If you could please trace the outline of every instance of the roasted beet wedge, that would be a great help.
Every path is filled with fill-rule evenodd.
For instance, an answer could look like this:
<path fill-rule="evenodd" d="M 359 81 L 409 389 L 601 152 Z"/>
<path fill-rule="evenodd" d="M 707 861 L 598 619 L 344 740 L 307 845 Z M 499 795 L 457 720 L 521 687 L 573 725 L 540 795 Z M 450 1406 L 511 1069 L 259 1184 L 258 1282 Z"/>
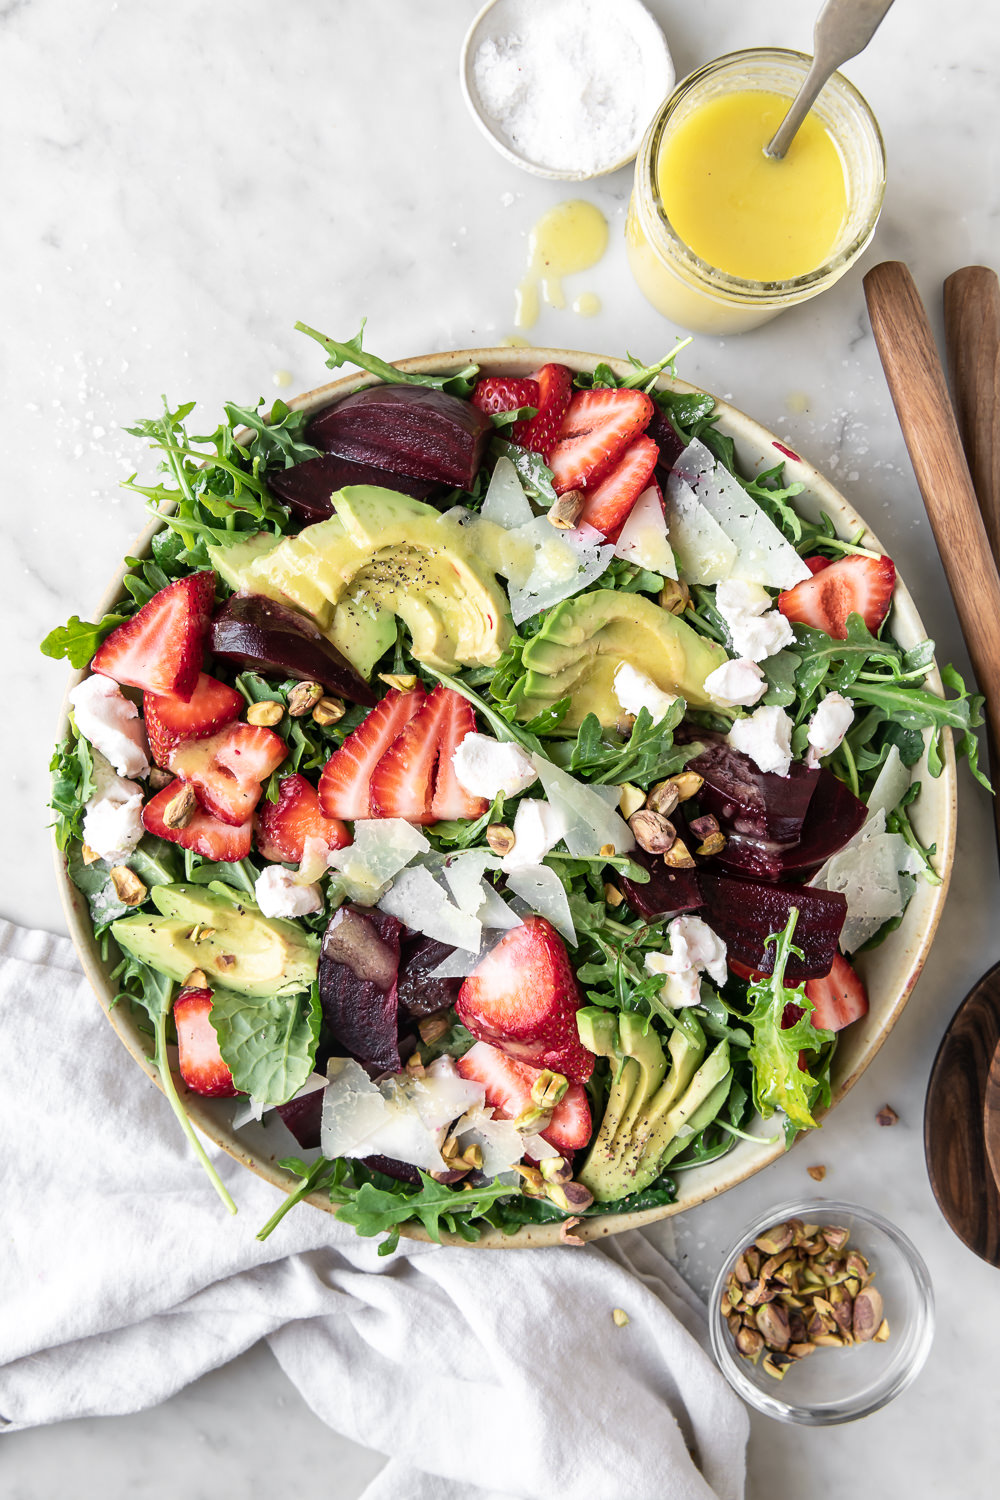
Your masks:
<path fill-rule="evenodd" d="M 820 769 L 799 840 L 790 845 L 729 832 L 725 848 L 713 858 L 713 864 L 763 879 L 776 881 L 786 875 L 812 872 L 846 844 L 861 827 L 867 814 L 867 807 L 826 767 Z"/>
<path fill-rule="evenodd" d="M 802 950 L 803 958 L 791 955 L 786 970 L 786 978 L 791 984 L 828 975 L 836 955 L 838 941 L 847 913 L 847 901 L 842 894 L 789 883 L 772 884 L 701 870 L 698 877 L 705 897 L 704 919 L 726 943 L 729 957 L 763 974 L 773 972 L 775 945 L 766 943 L 769 936 L 784 931 L 793 905 L 799 912 L 794 935 L 795 946 Z"/>
<path fill-rule="evenodd" d="M 375 706 L 376 695 L 347 659 L 325 638 L 313 622 L 278 602 L 257 594 L 236 594 L 216 614 L 211 624 L 210 649 L 218 657 L 246 669 L 317 682 L 338 695 L 367 707 Z"/>
<path fill-rule="evenodd" d="M 357 463 L 326 452 L 320 456 L 267 476 L 268 488 L 289 507 L 296 516 L 308 522 L 315 522 L 331 517 L 334 509 L 331 498 L 336 491 L 348 485 L 376 485 L 395 490 L 421 500 L 426 499 L 439 486 L 433 481 L 395 472 L 366 463 Z"/>
<path fill-rule="evenodd" d="M 303 1149 L 311 1149 L 320 1146 L 322 1111 L 325 1090 L 317 1089 L 303 1097 L 291 1100 L 284 1104 L 277 1106 L 277 1111 L 283 1122 Z"/>
<path fill-rule="evenodd" d="M 413 934 L 405 941 L 401 950 L 398 984 L 398 1004 L 412 1016 L 421 1017 L 452 1006 L 456 1001 L 462 982 L 461 977 L 447 978 L 434 978 L 431 973 L 442 961 L 455 951 L 452 946 L 420 934 Z"/>
<path fill-rule="evenodd" d="M 333 915 L 324 935 L 319 962 L 319 992 L 324 1018 L 340 1045 L 372 1072 L 398 1071 L 402 1067 L 398 1038 L 398 1002 L 397 987 L 401 925 L 396 918 L 375 909 L 364 912 L 345 905 Z"/>
<path fill-rule="evenodd" d="M 667 417 L 660 409 L 656 408 L 645 430 L 645 435 L 653 440 L 657 445 L 660 455 L 657 467 L 667 474 L 672 468 L 674 463 L 686 446 Z"/>
<path fill-rule="evenodd" d="M 442 484 L 470 489 L 478 472 L 492 425 L 488 416 L 467 402 L 441 391 L 403 384 L 376 386 L 353 394 L 314 418 L 307 429 L 308 442 L 339 457 Z"/>
<path fill-rule="evenodd" d="M 700 908 L 704 902 L 697 871 L 688 869 L 671 870 L 664 863 L 662 858 L 637 849 L 631 852 L 630 857 L 649 871 L 651 880 L 646 884 L 640 884 L 624 877 L 621 883 L 624 894 L 634 910 L 648 920 L 655 920 Z"/>
<path fill-rule="evenodd" d="M 705 778 L 697 797 L 703 813 L 715 815 L 724 833 L 746 835 L 776 843 L 790 845 L 798 840 L 820 772 L 795 762 L 786 777 L 760 771 L 750 757 L 734 749 L 723 739 L 713 737 L 706 749 L 690 761 L 687 768 Z"/>

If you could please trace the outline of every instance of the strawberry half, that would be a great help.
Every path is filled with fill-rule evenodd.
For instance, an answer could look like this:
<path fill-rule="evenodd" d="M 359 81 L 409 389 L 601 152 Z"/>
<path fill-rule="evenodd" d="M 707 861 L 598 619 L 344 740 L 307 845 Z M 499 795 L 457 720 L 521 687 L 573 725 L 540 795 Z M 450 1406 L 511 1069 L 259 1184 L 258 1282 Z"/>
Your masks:
<path fill-rule="evenodd" d="M 267 859 L 278 862 L 300 862 L 303 856 L 305 842 L 309 838 L 320 839 L 331 851 L 344 847 L 352 842 L 343 821 L 324 817 L 317 791 L 304 776 L 294 773 L 283 778 L 279 785 L 277 802 L 262 801 L 258 806 L 255 818 L 257 849 Z"/>
<path fill-rule="evenodd" d="M 835 957 L 829 975 L 805 982 L 805 993 L 813 1003 L 812 1023 L 816 1028 L 837 1031 L 868 1013 L 869 1001 L 864 983 L 845 957 L 838 953 Z"/>
<path fill-rule="evenodd" d="M 235 862 L 247 857 L 251 853 L 253 825 L 249 817 L 242 825 L 236 826 L 218 819 L 198 808 L 185 827 L 168 827 L 164 819 L 166 808 L 175 796 L 181 792 L 184 783 L 177 779 L 155 795 L 145 806 L 142 813 L 143 826 L 149 832 L 213 861 L 220 862 Z"/>
<path fill-rule="evenodd" d="M 426 700 L 425 692 L 419 687 L 407 692 L 392 690 L 378 703 L 331 757 L 321 773 L 318 790 L 322 813 L 327 818 L 358 820 L 374 816 L 371 806 L 371 782 L 373 773 L 380 760 L 406 726 L 420 711 Z"/>
<path fill-rule="evenodd" d="M 446 709 L 440 733 L 439 756 L 431 805 L 432 820 L 480 818 L 489 808 L 488 800 L 470 794 L 456 779 L 452 758 L 466 735 L 476 730 L 475 714 L 471 704 L 457 692 L 439 687 L 435 691 L 444 694 Z"/>
<path fill-rule="evenodd" d="M 889 611 L 896 577 L 895 565 L 890 558 L 850 554 L 815 573 L 809 578 L 778 595 L 777 607 L 788 620 L 822 630 L 834 639 L 847 639 L 847 617 L 853 612 L 860 614 L 870 632 L 876 632 Z"/>
<path fill-rule="evenodd" d="M 532 917 L 508 933 L 464 981 L 455 1006 L 461 1021 L 478 1040 L 492 1043 L 517 1060 L 541 1069 L 550 1068 L 577 1082 L 585 1082 L 593 1072 L 594 1056 L 580 1043 L 575 1014 L 583 1001 L 561 937 L 544 918 Z"/>
<path fill-rule="evenodd" d="M 802 559 L 805 564 L 808 568 L 811 574 L 815 575 L 831 565 L 832 560 L 819 555 L 814 555 Z"/>
<path fill-rule="evenodd" d="M 288 747 L 283 738 L 265 727 L 238 722 L 205 739 L 185 741 L 175 747 L 168 755 L 167 768 L 195 787 L 200 801 L 207 812 L 227 823 L 240 826 L 250 818 L 263 792 L 263 782 L 288 756 Z"/>
<path fill-rule="evenodd" d="M 215 574 L 205 570 L 179 579 L 154 595 L 136 614 L 121 624 L 102 643 L 91 662 L 91 670 L 154 694 L 172 694 L 187 700 L 193 694 L 202 666 L 215 591 Z"/>
<path fill-rule="evenodd" d="M 471 404 L 487 414 L 499 414 L 517 410 L 526 406 L 538 408 L 540 404 L 540 389 L 538 381 L 530 378 L 496 377 L 484 377 L 477 382 L 470 398 Z"/>
<path fill-rule="evenodd" d="M 218 1037 L 210 1019 L 213 998 L 211 990 L 206 988 L 182 988 L 174 1003 L 173 1012 L 177 1038 L 179 1071 L 184 1082 L 190 1090 L 207 1097 L 226 1098 L 236 1097 L 240 1091 L 235 1088 L 230 1070 L 222 1057 Z"/>
<path fill-rule="evenodd" d="M 572 397 L 547 461 L 553 473 L 555 491 L 560 494 L 572 489 L 594 488 L 610 471 L 628 447 L 645 429 L 656 409 L 649 395 L 636 390 L 598 388 L 576 392 Z"/>
<path fill-rule="evenodd" d="M 439 685 L 426 698 L 418 714 L 409 722 L 379 761 L 372 775 L 370 792 L 372 815 L 376 817 L 398 817 L 413 823 L 431 823 L 435 818 L 432 808 L 434 776 L 445 726 L 450 710 L 445 689 Z"/>
<path fill-rule="evenodd" d="M 607 537 L 615 540 L 636 501 L 651 482 L 659 457 L 659 446 L 649 437 L 639 436 L 628 447 L 605 478 L 595 487 L 586 491 L 584 508 L 579 520 L 599 530 Z"/>
<path fill-rule="evenodd" d="M 565 366 L 553 363 L 541 367 L 533 376 L 538 388 L 538 399 L 529 403 L 539 408 L 534 418 L 514 424 L 511 435 L 513 441 L 542 455 L 546 460 L 555 442 L 572 397 L 572 372 Z"/>
<path fill-rule="evenodd" d="M 244 701 L 240 692 L 205 673 L 200 673 L 193 694 L 186 700 L 173 694 L 159 695 L 145 692 L 143 700 L 143 714 L 152 757 L 156 765 L 165 767 L 170 750 L 183 740 L 203 738 L 213 734 L 239 717 Z"/>
<path fill-rule="evenodd" d="M 542 1070 L 511 1058 L 498 1048 L 480 1040 L 455 1063 L 462 1078 L 481 1084 L 486 1090 L 486 1101 L 501 1118 L 513 1119 L 532 1106 L 531 1089 Z M 581 1083 L 571 1083 L 563 1098 L 553 1111 L 550 1124 L 541 1134 L 554 1147 L 564 1153 L 584 1147 L 590 1138 L 592 1122 L 586 1091 Z"/>

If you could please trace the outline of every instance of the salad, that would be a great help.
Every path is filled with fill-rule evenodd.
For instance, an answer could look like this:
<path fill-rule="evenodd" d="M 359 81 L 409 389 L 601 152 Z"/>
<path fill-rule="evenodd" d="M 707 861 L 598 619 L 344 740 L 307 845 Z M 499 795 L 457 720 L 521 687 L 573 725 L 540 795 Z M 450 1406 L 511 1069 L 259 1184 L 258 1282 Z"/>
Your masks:
<path fill-rule="evenodd" d="M 938 776 L 947 729 L 976 776 L 981 701 L 946 667 L 947 698 L 927 688 L 933 642 L 904 651 L 891 636 L 892 561 L 798 513 L 781 464 L 746 477 L 705 393 L 658 386 L 677 354 L 621 378 L 605 363 L 584 374 L 547 363 L 530 378 L 400 372 L 363 349 L 298 326 L 324 348 L 330 368 L 353 363 L 375 380 L 316 412 L 229 405 L 211 435 L 189 436 L 190 403 L 128 428 L 161 455 L 156 482 L 126 481 L 160 523 L 147 558 L 130 558 L 116 609 L 96 624 L 74 618 L 45 638 L 43 652 L 89 670 L 70 695 L 69 732 L 52 757 L 54 830 L 124 1004 L 146 1016 L 163 1089 L 222 1198 L 236 1211 L 186 1117 L 173 1072 L 197 1095 L 236 1100 L 234 1122 L 278 1117 L 299 1145 L 281 1164 L 301 1180 L 262 1235 L 302 1196 L 327 1193 L 339 1216 L 392 1250 L 406 1222 L 465 1237 L 557 1220 L 568 1243 L 581 1219 L 671 1203 L 680 1173 L 720 1157 L 762 1116 L 789 1144 L 827 1102 L 838 1032 L 868 1012 L 868 997 L 852 959 L 897 926 L 918 880 L 941 880 L 909 819 L 917 760 Z"/>

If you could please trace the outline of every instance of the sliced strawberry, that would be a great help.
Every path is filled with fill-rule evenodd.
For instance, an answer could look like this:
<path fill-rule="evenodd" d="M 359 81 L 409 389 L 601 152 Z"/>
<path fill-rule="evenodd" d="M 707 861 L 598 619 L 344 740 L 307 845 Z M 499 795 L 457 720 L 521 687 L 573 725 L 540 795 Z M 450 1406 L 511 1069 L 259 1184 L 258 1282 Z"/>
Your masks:
<path fill-rule="evenodd" d="M 586 491 L 584 508 L 580 519 L 600 531 L 607 537 L 615 540 L 636 501 L 650 483 L 659 458 L 659 448 L 651 438 L 640 435 L 628 447 L 605 478 L 595 487 Z"/>
<path fill-rule="evenodd" d="M 848 615 L 853 612 L 860 614 L 869 631 L 875 632 L 885 618 L 890 608 L 896 573 L 894 564 L 890 558 L 850 554 L 779 595 L 776 606 L 788 620 L 822 630 L 835 639 L 846 639 Z"/>
<path fill-rule="evenodd" d="M 486 1101 L 501 1118 L 513 1119 L 532 1106 L 531 1089 L 542 1070 L 516 1060 L 488 1042 L 479 1041 L 455 1063 L 462 1078 L 481 1084 L 486 1089 Z M 584 1147 L 590 1138 L 592 1122 L 586 1091 L 581 1083 L 571 1083 L 563 1098 L 553 1111 L 551 1122 L 541 1134 L 559 1151 L 568 1152 Z"/>
<path fill-rule="evenodd" d="M 470 398 L 471 404 L 487 414 L 499 414 L 517 410 L 526 406 L 538 408 L 540 404 L 540 389 L 538 381 L 530 378 L 494 377 L 484 377 L 477 382 Z"/>
<path fill-rule="evenodd" d="M 491 1042 L 519 1061 L 560 1072 L 573 1081 L 584 1082 L 591 1076 L 595 1057 L 582 1045 L 576 1027 L 576 1012 L 583 1001 L 561 937 L 544 918 L 532 917 L 509 932 L 464 981 L 455 1007 L 464 1025 L 479 1040 Z"/>
<path fill-rule="evenodd" d="M 309 838 L 319 839 L 331 850 L 342 848 L 352 842 L 343 822 L 323 816 L 317 791 L 304 776 L 294 773 L 283 778 L 279 785 L 277 802 L 262 801 L 258 806 L 255 818 L 257 849 L 267 859 L 279 862 L 300 862 L 303 856 L 305 842 Z"/>
<path fill-rule="evenodd" d="M 136 614 L 119 625 L 102 643 L 91 662 L 91 670 L 154 694 L 173 694 L 187 700 L 194 692 L 202 666 L 215 591 L 215 575 L 210 570 L 182 577 L 153 596 Z"/>
<path fill-rule="evenodd" d="M 250 817 L 263 792 L 263 782 L 288 756 L 288 746 L 281 736 L 264 727 L 238 722 L 205 739 L 184 741 L 172 749 L 167 759 L 167 768 L 193 785 L 205 810 L 225 822 L 240 826 Z"/>
<path fill-rule="evenodd" d="M 183 787 L 181 780 L 176 780 L 159 792 L 145 805 L 142 815 L 143 825 L 147 831 L 213 861 L 220 862 L 235 862 L 247 857 L 251 853 L 253 826 L 251 819 L 238 826 L 223 822 L 198 808 L 185 827 L 168 827 L 164 819 L 166 808 Z"/>
<path fill-rule="evenodd" d="M 399 817 L 413 823 L 430 823 L 436 819 L 432 809 L 435 771 L 446 723 L 450 715 L 449 691 L 438 685 L 426 699 L 418 714 L 409 722 L 379 761 L 372 775 L 370 792 L 372 815 L 376 817 Z"/>
<path fill-rule="evenodd" d="M 475 716 L 471 703 L 453 690 L 438 688 L 445 696 L 447 708 L 441 730 L 439 757 L 431 806 L 432 820 L 455 819 L 476 819 L 485 814 L 489 806 L 488 800 L 473 795 L 460 785 L 455 774 L 452 757 L 465 737 L 476 730 Z"/>
<path fill-rule="evenodd" d="M 546 460 L 555 442 L 572 397 L 572 372 L 565 366 L 558 364 L 546 364 L 535 373 L 534 379 L 538 386 L 538 399 L 530 403 L 538 408 L 535 418 L 516 423 L 512 430 L 513 441 L 542 455 Z"/>
<path fill-rule="evenodd" d="M 155 764 L 165 768 L 169 751 L 183 740 L 207 737 L 238 718 L 244 703 L 242 694 L 206 673 L 200 673 L 192 696 L 186 700 L 176 695 L 143 694 L 143 711 L 148 739 Z"/>
<path fill-rule="evenodd" d="M 420 711 L 427 699 L 423 689 L 419 687 L 405 693 L 393 689 L 376 705 L 327 762 L 319 779 L 319 795 L 322 812 L 326 818 L 357 820 L 373 816 L 370 790 L 372 775 L 379 761 L 406 726 Z"/>
<path fill-rule="evenodd" d="M 596 388 L 577 392 L 573 395 L 547 460 L 553 474 L 556 493 L 596 487 L 610 471 L 631 443 L 644 431 L 656 408 L 649 396 L 637 390 Z"/>
<path fill-rule="evenodd" d="M 831 565 L 832 560 L 818 555 L 805 557 L 804 556 L 803 561 L 808 568 L 811 574 L 815 575 Z"/>
<path fill-rule="evenodd" d="M 183 988 L 174 1002 L 173 1013 L 177 1037 L 179 1070 L 182 1078 L 189 1089 L 203 1096 L 221 1098 L 236 1097 L 240 1091 L 235 1088 L 230 1070 L 222 1057 L 218 1037 L 210 1019 L 213 997 L 209 988 Z"/>
<path fill-rule="evenodd" d="M 812 1023 L 816 1028 L 837 1031 L 868 1013 L 869 1001 L 864 983 L 845 957 L 838 953 L 835 957 L 830 973 L 824 977 L 805 981 L 805 993 L 813 1003 Z"/>

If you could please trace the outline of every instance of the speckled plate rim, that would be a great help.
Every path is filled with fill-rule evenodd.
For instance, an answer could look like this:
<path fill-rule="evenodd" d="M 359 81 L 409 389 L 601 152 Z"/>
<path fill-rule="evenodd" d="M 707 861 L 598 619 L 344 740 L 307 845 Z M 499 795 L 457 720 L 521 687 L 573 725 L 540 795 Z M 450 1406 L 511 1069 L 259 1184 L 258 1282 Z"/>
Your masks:
<path fill-rule="evenodd" d="M 898 1019 L 921 972 L 942 913 L 954 858 L 957 816 L 955 759 L 950 732 L 945 732 L 942 776 L 931 778 L 922 760 L 913 771 L 923 784 L 912 810 L 913 823 L 924 842 L 936 842 L 940 887 L 920 882 L 901 924 L 880 947 L 860 957 L 858 964 L 873 997 L 869 1014 L 845 1032 L 834 1061 L 832 1107 L 840 1101 L 872 1061 Z M 843 496 L 813 466 L 783 445 L 772 433 L 744 413 L 716 398 L 718 426 L 732 437 L 743 469 L 755 473 L 783 458 L 787 479 L 805 486 L 796 503 L 811 518 L 827 513 L 841 536 L 863 534 L 864 544 L 885 552 L 877 537 Z M 584 1220 L 574 1232 L 586 1239 L 600 1238 L 668 1218 L 734 1187 L 785 1153 L 773 1122 L 755 1121 L 753 1141 L 738 1141 L 734 1149 L 716 1162 L 679 1174 L 677 1202 L 643 1211 Z M 130 1008 L 113 1006 L 114 990 L 108 979 L 116 959 L 103 960 L 90 925 L 86 900 L 69 879 L 65 855 L 55 849 L 57 880 L 69 930 L 85 973 L 118 1037 L 156 1085 L 160 1082 Z M 287 1193 L 299 1182 L 276 1164 L 293 1150 L 286 1132 L 281 1143 L 269 1142 L 267 1127 L 251 1123 L 237 1132 L 232 1129 L 233 1101 L 208 1101 L 186 1090 L 178 1078 L 178 1090 L 190 1119 L 213 1141 L 242 1164 Z M 395 361 L 399 369 L 415 373 L 456 371 L 473 362 L 487 374 L 527 375 L 546 362 L 561 362 L 576 371 L 591 371 L 602 361 L 624 376 L 632 372 L 626 361 L 605 356 L 557 349 L 485 348 L 431 354 Z M 524 1226 L 512 1237 L 490 1229 L 476 1243 L 477 1248 L 547 1247 L 559 1243 L 560 1223 Z M 897 576 L 892 619 L 894 636 L 908 649 L 927 636 L 909 591 Z M 346 377 L 291 399 L 288 405 L 313 411 L 377 380 L 360 373 Z M 98 619 L 121 597 L 124 570 L 117 572 L 98 608 Z M 154 522 L 141 534 L 130 555 L 146 557 L 158 525 Z M 659 387 L 693 393 L 701 388 L 663 375 Z M 325 1196 L 313 1193 L 307 1200 L 322 1211 L 334 1212 Z M 416 1240 L 430 1238 L 421 1227 L 403 1226 L 403 1235 Z M 943 691 L 936 665 L 927 678 L 932 689 Z M 64 699 L 59 726 L 60 739 L 67 731 L 67 703 Z M 86 669 L 71 676 L 66 694 L 83 678 Z"/>

